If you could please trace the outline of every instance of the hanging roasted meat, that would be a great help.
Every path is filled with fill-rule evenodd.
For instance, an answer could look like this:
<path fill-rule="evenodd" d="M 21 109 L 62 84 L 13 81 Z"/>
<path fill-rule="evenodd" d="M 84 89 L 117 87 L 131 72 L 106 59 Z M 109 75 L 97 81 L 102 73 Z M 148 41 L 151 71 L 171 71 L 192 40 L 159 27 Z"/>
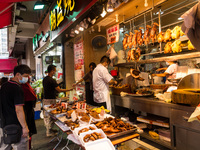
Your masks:
<path fill-rule="evenodd" d="M 143 43 L 142 34 L 143 36 L 142 32 L 142 29 L 144 28 L 140 27 L 139 26 L 139 30 L 137 34 L 137 43 L 141 46 Z"/>
<path fill-rule="evenodd" d="M 171 53 L 172 51 L 172 43 L 171 42 L 167 42 L 164 48 L 164 53 Z"/>
<path fill-rule="evenodd" d="M 181 27 L 177 26 L 175 27 L 174 28 L 171 32 L 171 35 L 172 39 L 176 39 L 180 37 L 180 35 Z"/>
<path fill-rule="evenodd" d="M 140 50 L 139 46 L 135 52 L 135 53 L 134 57 L 136 61 L 138 61 L 141 55 L 141 49 Z"/>
<path fill-rule="evenodd" d="M 144 33 L 143 40 L 146 46 L 147 45 L 148 45 L 150 40 L 150 36 L 149 38 L 150 34 L 150 30 L 151 26 L 149 24 L 148 26 L 147 24 L 146 29 Z"/>
<path fill-rule="evenodd" d="M 127 61 L 130 62 L 131 58 L 131 51 L 133 50 L 129 50 L 127 56 Z"/>
<path fill-rule="evenodd" d="M 152 43 L 154 43 L 157 37 L 156 36 L 157 32 L 157 28 L 158 24 L 157 23 L 153 23 L 153 26 L 150 31 L 150 37 L 152 41 Z"/>
<path fill-rule="evenodd" d="M 131 48 L 132 46 L 132 40 L 133 34 L 134 33 L 130 32 L 127 40 L 128 47 Z"/>
<path fill-rule="evenodd" d="M 164 38 L 163 36 L 163 32 L 162 31 L 158 34 L 157 38 L 159 43 L 163 42 Z"/>
<path fill-rule="evenodd" d="M 171 40 L 171 29 L 167 29 L 167 30 L 164 35 L 164 40 L 162 41 L 166 42 Z"/>
<path fill-rule="evenodd" d="M 128 46 L 127 40 L 129 35 L 127 34 L 125 34 L 125 36 L 123 40 L 123 46 L 124 50 L 126 50 Z"/>
<path fill-rule="evenodd" d="M 135 48 L 137 45 L 137 37 L 138 31 L 136 30 L 134 30 L 134 34 L 135 33 L 132 38 L 132 44 Z"/>

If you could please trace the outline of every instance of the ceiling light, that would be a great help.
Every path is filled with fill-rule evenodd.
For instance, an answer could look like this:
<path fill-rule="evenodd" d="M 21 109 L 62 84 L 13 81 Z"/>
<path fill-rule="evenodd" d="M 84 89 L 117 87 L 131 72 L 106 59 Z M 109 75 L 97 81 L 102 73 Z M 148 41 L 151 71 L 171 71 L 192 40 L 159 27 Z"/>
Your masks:
<path fill-rule="evenodd" d="M 179 17 L 178 20 L 183 20 L 183 18 Z"/>
<path fill-rule="evenodd" d="M 114 10 L 113 6 L 111 2 L 111 0 L 108 0 L 107 5 L 107 12 L 113 12 Z"/>
<path fill-rule="evenodd" d="M 79 31 L 84 31 L 84 23 L 82 21 L 79 26 Z"/>
<path fill-rule="evenodd" d="M 147 0 L 145 0 L 144 6 L 147 7 L 148 7 L 148 4 Z"/>
<path fill-rule="evenodd" d="M 71 29 L 71 34 L 74 34 L 74 29 Z"/>
<path fill-rule="evenodd" d="M 119 22 L 119 15 L 117 14 L 115 14 L 116 18 L 116 22 Z"/>
<path fill-rule="evenodd" d="M 34 6 L 34 10 L 39 10 L 43 9 L 45 4 L 39 1 L 37 1 Z"/>
<path fill-rule="evenodd" d="M 86 20 L 85 18 L 84 20 L 84 28 L 87 29 L 89 25 Z"/>
<path fill-rule="evenodd" d="M 91 24 L 95 24 L 96 20 L 96 18 L 94 18 L 91 22 Z"/>
<path fill-rule="evenodd" d="M 107 13 L 103 5 L 103 10 L 101 14 L 101 17 L 105 17 L 105 16 Z"/>
<path fill-rule="evenodd" d="M 73 31 L 77 34 L 79 34 L 79 29 L 78 31 L 79 27 L 77 24 L 75 31 Z"/>

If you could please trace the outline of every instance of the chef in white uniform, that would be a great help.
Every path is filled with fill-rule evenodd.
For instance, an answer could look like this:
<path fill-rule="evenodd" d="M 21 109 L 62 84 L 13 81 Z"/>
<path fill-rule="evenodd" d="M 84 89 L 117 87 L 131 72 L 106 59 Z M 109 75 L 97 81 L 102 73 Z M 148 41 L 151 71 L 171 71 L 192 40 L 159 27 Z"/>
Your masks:
<path fill-rule="evenodd" d="M 99 63 L 95 69 L 94 68 L 93 75 L 93 83 L 94 97 L 94 101 L 97 107 L 98 106 L 103 106 L 109 110 L 111 111 L 111 103 L 109 91 L 109 84 L 117 84 L 117 81 L 113 80 L 113 77 L 109 74 L 108 69 L 107 69 L 111 61 L 108 56 L 103 56 L 100 61 L 100 65 Z"/>

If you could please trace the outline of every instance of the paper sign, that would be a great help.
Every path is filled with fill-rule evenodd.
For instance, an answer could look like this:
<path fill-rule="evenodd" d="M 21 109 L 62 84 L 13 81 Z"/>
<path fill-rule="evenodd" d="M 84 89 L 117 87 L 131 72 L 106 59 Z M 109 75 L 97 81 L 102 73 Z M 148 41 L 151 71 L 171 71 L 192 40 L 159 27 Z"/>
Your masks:
<path fill-rule="evenodd" d="M 67 109 L 67 103 L 62 102 L 61 105 L 63 108 Z"/>
<path fill-rule="evenodd" d="M 107 40 L 107 44 L 111 44 L 115 43 L 119 41 L 119 33 L 120 35 L 119 28 L 119 24 L 116 25 L 111 27 L 106 30 Z"/>
<path fill-rule="evenodd" d="M 78 109 L 80 109 L 80 105 L 81 107 L 80 103 L 77 102 L 76 107 Z"/>
<path fill-rule="evenodd" d="M 75 111 L 73 111 L 71 115 L 72 121 L 75 122 L 77 118 Z"/>
<path fill-rule="evenodd" d="M 86 109 L 87 104 L 86 103 L 82 103 L 82 109 Z"/>

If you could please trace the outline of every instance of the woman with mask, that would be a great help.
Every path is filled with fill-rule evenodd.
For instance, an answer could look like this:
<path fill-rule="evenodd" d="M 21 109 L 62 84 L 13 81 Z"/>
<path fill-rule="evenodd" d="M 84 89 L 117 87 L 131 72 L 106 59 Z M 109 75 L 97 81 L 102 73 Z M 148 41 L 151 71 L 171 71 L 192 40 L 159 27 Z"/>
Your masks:
<path fill-rule="evenodd" d="M 166 68 L 161 68 L 156 71 L 166 70 L 165 71 L 165 72 L 161 74 L 152 74 L 152 76 L 165 77 L 166 77 L 166 81 L 165 84 L 170 84 L 172 83 L 167 80 L 168 79 L 175 79 L 176 77 L 176 73 L 178 68 L 178 64 L 177 61 L 167 61 L 166 64 L 168 67 Z"/>
<path fill-rule="evenodd" d="M 92 61 L 89 65 L 90 70 L 87 74 L 86 73 L 84 77 L 74 84 L 72 85 L 75 86 L 83 81 L 86 81 L 84 82 L 88 81 L 89 83 L 89 89 L 86 89 L 86 102 L 89 104 L 94 105 L 93 101 L 94 103 L 93 96 L 93 90 L 92 75 L 93 71 L 96 67 L 96 64 L 93 62 Z"/>

